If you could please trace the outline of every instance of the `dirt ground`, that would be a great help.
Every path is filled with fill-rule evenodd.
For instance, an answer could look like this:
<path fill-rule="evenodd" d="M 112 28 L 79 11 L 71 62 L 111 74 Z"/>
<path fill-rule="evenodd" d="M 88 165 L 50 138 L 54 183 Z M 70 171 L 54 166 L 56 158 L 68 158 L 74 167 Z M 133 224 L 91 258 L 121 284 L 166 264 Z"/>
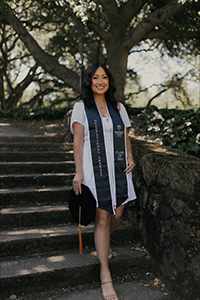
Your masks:
<path fill-rule="evenodd" d="M 13 135 L 11 136 L 18 135 L 30 135 L 41 135 L 50 136 L 63 135 L 65 131 L 65 126 L 64 121 L 63 119 L 49 120 L 19 120 L 7 118 L 1 118 L 0 123 L 0 135 Z"/>
<path fill-rule="evenodd" d="M 12 135 L 10 136 L 19 135 L 40 135 L 51 136 L 62 135 L 66 133 L 66 130 L 68 125 L 66 124 L 64 119 L 46 120 L 19 120 L 8 118 L 1 118 L 0 121 L 0 136 L 7 135 Z M 146 129 L 140 120 L 133 120 L 132 123 L 132 127 L 129 132 L 133 137 L 137 139 L 144 140 L 147 133 Z"/>

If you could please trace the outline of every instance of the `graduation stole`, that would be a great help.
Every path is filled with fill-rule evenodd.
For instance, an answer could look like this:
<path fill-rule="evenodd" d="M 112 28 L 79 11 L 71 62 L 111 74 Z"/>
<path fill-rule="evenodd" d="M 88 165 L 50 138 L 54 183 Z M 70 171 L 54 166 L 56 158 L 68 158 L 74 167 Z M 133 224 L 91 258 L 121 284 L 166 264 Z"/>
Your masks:
<path fill-rule="evenodd" d="M 104 139 L 103 128 L 101 117 L 95 102 L 94 101 L 94 105 L 89 108 L 88 109 L 85 105 L 85 109 L 89 127 L 91 150 L 93 167 L 96 186 L 99 207 L 113 214 L 112 200 L 110 188 L 106 154 Z M 125 127 L 118 110 L 117 112 L 109 101 L 107 101 L 107 107 L 111 118 L 113 123 L 113 144 L 114 154 L 114 167 L 116 190 L 116 207 L 120 206 L 128 197 L 128 192 L 126 175 L 124 171 L 126 167 L 125 136 Z"/>

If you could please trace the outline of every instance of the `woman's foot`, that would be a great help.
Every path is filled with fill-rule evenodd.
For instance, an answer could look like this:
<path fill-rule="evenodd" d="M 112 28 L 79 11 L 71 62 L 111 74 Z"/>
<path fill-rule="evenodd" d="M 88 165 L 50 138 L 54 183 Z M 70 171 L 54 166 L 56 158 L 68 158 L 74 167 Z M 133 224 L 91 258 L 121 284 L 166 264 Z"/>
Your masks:
<path fill-rule="evenodd" d="M 116 293 L 114 289 L 112 279 L 109 271 L 103 272 L 101 269 L 100 279 L 101 277 L 101 284 L 102 292 L 104 300 L 118 300 L 117 294 Z"/>
<path fill-rule="evenodd" d="M 102 289 L 103 299 L 106 300 L 119 300 L 117 295 L 114 289 L 113 285 L 112 280 L 108 281 L 105 281 L 101 283 Z M 112 289 L 112 293 L 111 291 Z"/>

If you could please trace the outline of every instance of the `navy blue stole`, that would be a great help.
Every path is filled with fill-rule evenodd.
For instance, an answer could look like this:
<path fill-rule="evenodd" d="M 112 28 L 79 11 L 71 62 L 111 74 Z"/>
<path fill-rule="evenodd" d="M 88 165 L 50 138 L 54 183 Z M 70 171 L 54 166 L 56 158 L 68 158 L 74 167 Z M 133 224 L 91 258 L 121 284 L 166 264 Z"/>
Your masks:
<path fill-rule="evenodd" d="M 105 145 L 104 141 L 103 128 L 101 117 L 95 102 L 93 106 L 89 108 L 85 107 L 86 115 L 88 120 L 89 128 L 92 159 L 93 167 L 99 207 L 113 214 L 112 200 L 109 179 L 107 163 Z M 120 206 L 128 197 L 128 193 L 127 182 L 126 176 L 124 172 L 126 165 L 125 127 L 118 110 L 116 111 L 108 99 L 107 104 L 108 110 L 112 120 L 113 124 L 113 138 L 114 158 L 116 193 L 116 207 Z"/>

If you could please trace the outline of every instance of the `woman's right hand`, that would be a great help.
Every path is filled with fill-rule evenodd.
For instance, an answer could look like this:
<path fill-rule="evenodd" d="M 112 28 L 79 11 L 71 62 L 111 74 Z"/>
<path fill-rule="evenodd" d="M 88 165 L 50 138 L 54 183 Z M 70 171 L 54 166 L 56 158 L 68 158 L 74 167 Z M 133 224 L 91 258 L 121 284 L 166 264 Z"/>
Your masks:
<path fill-rule="evenodd" d="M 81 194 L 82 192 L 81 185 L 83 182 L 84 176 L 83 178 L 83 173 L 76 173 L 73 180 L 73 188 L 75 192 L 76 195 L 80 194 L 79 193 Z"/>

